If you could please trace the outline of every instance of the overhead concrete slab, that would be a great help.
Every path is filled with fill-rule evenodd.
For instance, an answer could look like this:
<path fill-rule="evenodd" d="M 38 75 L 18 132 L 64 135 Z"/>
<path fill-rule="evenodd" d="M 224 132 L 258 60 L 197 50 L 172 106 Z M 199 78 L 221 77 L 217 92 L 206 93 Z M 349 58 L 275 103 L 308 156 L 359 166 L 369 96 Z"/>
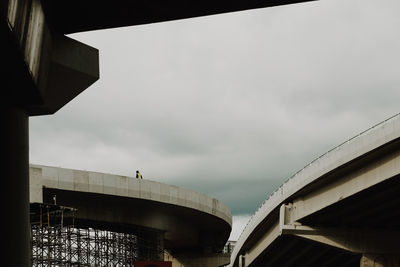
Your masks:
<path fill-rule="evenodd" d="M 259 8 L 290 4 L 311 1 L 309 0 L 219 0 L 215 1 L 211 0 L 195 1 L 173 0 L 164 1 L 156 0 L 140 0 L 136 1 L 124 0 L 101 1 L 91 0 L 42 0 L 46 14 L 54 28 L 61 33 L 70 33 L 111 28 L 144 24 L 189 18 L 231 12 Z"/>
<path fill-rule="evenodd" d="M 98 50 L 54 31 L 53 27 L 49 24 L 40 0 L 11 0 L 3 2 L 0 6 L 0 31 L 2 38 L 2 48 L 0 52 L 3 64 L 2 75 L 5 88 L 2 92 L 2 97 L 8 105 L 23 108 L 30 116 L 52 114 L 57 111 L 92 84 L 99 79 L 99 67 Z"/>

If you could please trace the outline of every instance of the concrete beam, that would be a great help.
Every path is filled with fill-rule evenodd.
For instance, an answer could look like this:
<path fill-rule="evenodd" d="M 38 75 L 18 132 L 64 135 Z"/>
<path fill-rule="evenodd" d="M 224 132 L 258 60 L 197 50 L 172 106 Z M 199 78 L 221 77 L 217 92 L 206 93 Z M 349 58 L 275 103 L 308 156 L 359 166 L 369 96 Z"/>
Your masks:
<path fill-rule="evenodd" d="M 278 238 L 280 234 L 280 230 L 279 225 L 280 224 L 276 223 L 271 226 L 255 244 L 245 252 L 244 257 L 245 258 L 244 262 L 244 266 L 248 266 L 251 265 L 254 260 L 265 250 Z"/>
<path fill-rule="evenodd" d="M 387 231 L 383 230 L 379 231 L 351 229 L 325 229 L 315 228 L 312 232 L 295 234 L 294 235 L 320 243 L 346 250 L 353 253 L 370 253 L 377 254 L 400 253 L 400 249 L 398 246 L 398 240 L 400 240 L 400 232 Z"/>
<path fill-rule="evenodd" d="M 0 27 L 3 43 L 1 53 L 5 69 L 4 82 L 9 86 L 3 91 L 4 97 L 8 103 L 26 110 L 29 115 L 42 115 L 54 113 L 97 80 L 99 76 L 98 50 L 53 31 L 44 12 L 41 0 L 9 0 L 0 4 Z"/>
<path fill-rule="evenodd" d="M 46 89 L 43 91 L 42 96 L 43 103 L 40 105 L 33 105 L 28 108 L 30 115 L 37 115 L 52 114 L 60 109 L 70 101 L 99 79 L 99 57 L 97 49 L 75 40 L 60 34 L 52 34 L 52 47 L 51 58 L 49 66 Z"/>
<path fill-rule="evenodd" d="M 293 235 L 327 245 L 339 248 L 354 253 L 367 254 L 400 254 L 400 248 L 398 245 L 398 240 L 400 240 L 400 232 L 382 230 L 360 229 L 346 229 L 338 227 L 336 228 L 312 227 L 306 226 L 296 221 L 292 221 L 294 211 L 291 204 L 287 205 L 282 205 L 280 209 L 280 218 L 279 229 L 280 235 Z"/>
<path fill-rule="evenodd" d="M 330 183 L 320 187 L 307 194 L 293 200 L 291 210 L 292 221 L 298 221 L 305 217 L 325 208 L 340 201 L 364 190 L 400 174 L 400 151 L 397 151 L 383 157 L 375 160 L 371 163 L 365 165 L 341 177 L 337 177 L 337 179 Z"/>
<path fill-rule="evenodd" d="M 397 255 L 389 254 L 364 254 L 361 259 L 360 262 L 360 267 L 400 267 L 400 257 L 397 253 Z"/>

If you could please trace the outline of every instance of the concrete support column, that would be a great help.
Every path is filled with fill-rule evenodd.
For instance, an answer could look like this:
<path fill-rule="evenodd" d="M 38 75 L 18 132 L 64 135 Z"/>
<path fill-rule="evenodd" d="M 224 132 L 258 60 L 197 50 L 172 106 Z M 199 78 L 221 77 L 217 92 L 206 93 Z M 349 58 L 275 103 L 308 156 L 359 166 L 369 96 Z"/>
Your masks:
<path fill-rule="evenodd" d="M 360 267 L 400 267 L 400 257 L 399 255 L 387 254 L 364 254 L 361 258 L 360 263 Z"/>
<path fill-rule="evenodd" d="M 31 253 L 30 242 L 29 201 L 29 150 L 28 115 L 23 109 L 12 107 L 3 107 L 2 110 L 3 123 L 2 127 L 3 137 L 2 153 L 4 158 L 3 162 L 1 194 L 2 206 L 2 227 L 3 235 L 2 258 L 2 266 L 30 266 L 30 257 Z"/>
<path fill-rule="evenodd" d="M 241 255 L 239 255 L 239 267 L 245 267 L 246 266 L 245 261 L 245 256 Z"/>

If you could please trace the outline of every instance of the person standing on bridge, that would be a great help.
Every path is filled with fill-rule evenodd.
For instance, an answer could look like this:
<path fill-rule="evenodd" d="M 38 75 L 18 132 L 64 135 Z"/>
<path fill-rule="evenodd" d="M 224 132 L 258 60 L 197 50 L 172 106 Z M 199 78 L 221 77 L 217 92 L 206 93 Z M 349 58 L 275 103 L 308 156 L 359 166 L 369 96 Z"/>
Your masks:
<path fill-rule="evenodd" d="M 143 179 L 143 177 L 140 173 L 138 169 L 136 172 L 136 178 L 141 179 Z"/>

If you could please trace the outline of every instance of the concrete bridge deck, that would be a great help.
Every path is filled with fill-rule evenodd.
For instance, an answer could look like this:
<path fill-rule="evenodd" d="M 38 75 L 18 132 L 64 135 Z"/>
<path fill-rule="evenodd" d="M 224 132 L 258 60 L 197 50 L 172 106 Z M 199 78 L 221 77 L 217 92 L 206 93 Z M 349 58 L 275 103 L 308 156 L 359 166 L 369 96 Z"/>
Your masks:
<path fill-rule="evenodd" d="M 400 115 L 397 115 L 366 131 L 328 152 L 311 163 L 295 174 L 264 202 L 253 216 L 242 233 L 232 253 L 230 266 L 379 266 L 374 264 L 381 266 L 400 266 L 400 247 L 398 243 L 400 239 L 400 211 L 398 207 L 400 200 Z"/>
<path fill-rule="evenodd" d="M 107 230 L 112 230 L 124 228 L 129 231 L 129 226 L 141 226 L 159 230 L 164 232 L 164 247 L 175 256 L 184 255 L 200 255 L 206 257 L 221 251 L 227 240 L 231 231 L 232 217 L 229 208 L 219 201 L 215 199 L 194 191 L 174 186 L 148 180 L 102 173 L 35 165 L 30 165 L 30 202 L 52 203 L 54 194 L 58 205 L 73 207 L 78 209 L 77 218 L 77 223 L 101 228 Z"/>

